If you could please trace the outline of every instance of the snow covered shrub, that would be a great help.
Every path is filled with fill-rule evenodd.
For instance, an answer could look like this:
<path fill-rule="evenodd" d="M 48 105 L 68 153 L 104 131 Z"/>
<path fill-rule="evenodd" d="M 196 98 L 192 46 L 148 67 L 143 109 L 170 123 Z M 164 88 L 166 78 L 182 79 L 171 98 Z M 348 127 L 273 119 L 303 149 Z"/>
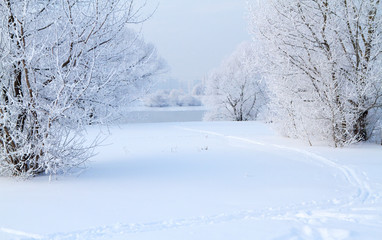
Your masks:
<path fill-rule="evenodd" d="M 91 155 L 91 150 L 94 145 L 87 145 L 82 134 L 85 126 L 95 116 L 99 119 L 108 114 L 109 107 L 127 103 L 131 100 L 131 93 L 143 87 L 162 67 L 162 63 L 152 46 L 146 44 L 133 32 L 127 28 L 129 23 L 138 21 L 132 1 L 119 1 L 52 0 L 48 1 L 1 1 L 0 7 L 0 175 L 33 176 L 40 173 L 55 174 L 64 172 L 85 162 Z"/>
<path fill-rule="evenodd" d="M 259 65 L 259 60 L 256 56 L 256 51 L 254 46 L 250 43 L 242 43 L 230 57 L 224 61 L 220 67 L 211 72 L 206 81 L 206 99 L 205 104 L 209 110 L 204 117 L 205 120 L 223 120 L 244 121 L 256 119 L 259 113 L 266 104 L 266 98 L 264 90 L 264 86 L 261 80 Z"/>
<path fill-rule="evenodd" d="M 178 103 L 179 106 L 201 106 L 202 104 L 200 100 L 193 96 L 189 95 L 182 95 L 184 96 L 180 96 Z"/>
<path fill-rule="evenodd" d="M 264 44 L 264 68 L 267 72 L 267 83 L 270 93 L 272 116 L 272 120 L 285 135 L 310 140 L 325 140 L 335 147 L 369 139 L 381 117 L 379 109 L 382 105 L 382 67 L 381 41 L 382 31 L 382 2 L 373 0 L 326 0 L 322 1 L 312 0 L 274 0 L 267 2 L 262 2 L 252 8 L 252 22 L 253 37 Z"/>
<path fill-rule="evenodd" d="M 168 94 L 169 94 L 168 91 L 166 91 L 160 90 L 153 94 L 151 94 L 145 98 L 144 99 L 144 105 L 148 107 L 166 107 L 170 106 Z"/>
<path fill-rule="evenodd" d="M 172 89 L 174 90 L 171 90 L 168 97 L 169 99 L 169 104 L 172 106 L 182 106 L 179 101 L 180 101 L 180 97 L 184 95 L 184 92 L 182 90 L 176 89 Z"/>
<path fill-rule="evenodd" d="M 172 91 L 159 90 L 156 92 L 148 96 L 144 99 L 144 105 L 148 107 L 160 107 L 181 106 L 201 106 L 201 101 L 195 97 L 186 94 L 185 95 L 183 91 L 176 89 L 170 90 Z"/>

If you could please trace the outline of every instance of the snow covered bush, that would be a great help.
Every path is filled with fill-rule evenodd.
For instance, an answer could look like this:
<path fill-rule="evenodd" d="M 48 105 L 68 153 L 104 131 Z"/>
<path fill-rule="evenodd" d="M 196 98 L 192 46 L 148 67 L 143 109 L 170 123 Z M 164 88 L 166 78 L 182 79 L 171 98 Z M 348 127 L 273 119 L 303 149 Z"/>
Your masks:
<path fill-rule="evenodd" d="M 272 120 L 285 135 L 310 140 L 324 140 L 335 146 L 341 146 L 355 142 L 367 140 L 371 137 L 381 116 L 382 65 L 382 24 L 381 12 L 382 5 L 379 0 L 275 0 L 267 2 L 263 2 L 253 5 L 251 22 L 253 31 L 253 37 L 264 44 L 264 67 L 267 71 L 268 85 L 271 95 Z"/>
<path fill-rule="evenodd" d="M 139 21 L 138 16 L 132 1 L 95 1 L 75 0 L 24 1 L 2 0 L 0 4 L 0 158 L 0 174 L 14 176 L 33 176 L 40 173 L 55 174 L 64 172 L 85 162 L 91 155 L 92 145 L 86 145 L 82 133 L 86 124 L 92 119 L 100 119 L 108 115 L 110 107 L 130 101 L 132 94 L 143 87 L 161 70 L 163 65 L 152 46 L 146 44 L 133 32 L 127 28 L 128 24 Z"/>
<path fill-rule="evenodd" d="M 189 95 L 181 95 L 178 101 L 178 105 L 181 106 L 201 106 L 202 104 L 202 102 L 197 98 L 193 96 Z"/>
<path fill-rule="evenodd" d="M 245 43 L 240 44 L 232 55 L 223 62 L 221 66 L 210 73 L 206 80 L 206 99 L 205 104 L 209 110 L 205 116 L 205 120 L 225 120 L 244 121 L 256 119 L 259 113 L 266 104 L 266 96 L 264 90 L 264 85 L 261 81 L 261 76 L 259 66 L 259 60 L 256 56 L 256 48 L 250 43 Z"/>
<path fill-rule="evenodd" d="M 153 94 L 151 94 L 144 99 L 144 105 L 148 107 L 166 107 L 170 106 L 169 102 L 168 92 L 166 91 L 160 90 Z"/>
<path fill-rule="evenodd" d="M 178 89 L 174 89 L 170 91 L 168 97 L 169 101 L 169 105 L 172 106 L 181 106 L 180 102 L 180 98 L 183 94 L 184 95 L 183 91 Z"/>
<path fill-rule="evenodd" d="M 186 94 L 182 91 L 177 89 L 174 89 L 170 91 L 163 90 L 159 90 L 156 92 L 148 96 L 144 99 L 144 105 L 148 107 L 160 107 L 181 106 L 200 106 L 202 105 L 201 101 L 197 98 L 193 96 Z"/>

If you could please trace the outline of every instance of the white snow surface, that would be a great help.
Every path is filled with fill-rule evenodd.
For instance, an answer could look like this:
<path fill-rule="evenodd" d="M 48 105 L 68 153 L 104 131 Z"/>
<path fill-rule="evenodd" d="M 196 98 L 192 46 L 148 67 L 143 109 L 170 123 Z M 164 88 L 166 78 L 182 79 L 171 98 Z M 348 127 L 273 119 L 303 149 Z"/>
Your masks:
<path fill-rule="evenodd" d="M 49 177 L 39 177 L 26 181 L 0 177 L 0 240 L 34 240 L 38 239 L 71 240 L 173 240 L 214 240 L 266 239 L 277 240 L 313 240 L 382 239 L 382 147 L 378 145 L 361 144 L 341 149 L 325 147 L 310 147 L 301 142 L 281 137 L 274 133 L 267 124 L 256 122 L 190 122 L 186 123 L 154 123 L 122 125 L 102 130 L 111 134 L 85 171 L 69 176 L 61 176 L 49 182 Z M 89 140 L 97 134 L 99 128 L 93 127 L 88 130 Z"/>

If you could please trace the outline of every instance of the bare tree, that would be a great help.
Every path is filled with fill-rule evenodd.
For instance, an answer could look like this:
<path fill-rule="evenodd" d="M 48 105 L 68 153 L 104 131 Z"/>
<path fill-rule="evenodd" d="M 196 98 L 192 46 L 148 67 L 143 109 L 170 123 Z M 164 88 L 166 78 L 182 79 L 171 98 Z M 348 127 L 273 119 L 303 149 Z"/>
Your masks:
<path fill-rule="evenodd" d="M 335 146 L 340 146 L 354 142 L 367 140 L 371 135 L 380 116 L 381 98 L 381 83 L 382 75 L 381 66 L 381 23 L 381 5 L 379 0 L 289 0 L 285 1 L 275 0 L 268 3 L 251 7 L 253 36 L 257 39 L 261 39 L 266 47 L 268 58 L 268 85 L 272 94 L 273 121 L 277 123 L 280 128 L 287 136 L 330 141 Z"/>
<path fill-rule="evenodd" d="M 4 175 L 23 176 L 31 176 L 42 173 L 53 174 L 66 171 L 72 167 L 81 164 L 89 158 L 92 146 L 85 145 L 80 133 L 94 113 L 101 116 L 100 110 L 119 101 L 122 105 L 132 86 L 138 88 L 162 68 L 154 49 L 139 39 L 137 35 L 127 28 L 129 23 L 137 23 L 139 8 L 135 9 L 133 1 L 114 1 L 57 0 L 37 1 L 1 0 L 0 5 L 0 100 L 0 173 Z"/>

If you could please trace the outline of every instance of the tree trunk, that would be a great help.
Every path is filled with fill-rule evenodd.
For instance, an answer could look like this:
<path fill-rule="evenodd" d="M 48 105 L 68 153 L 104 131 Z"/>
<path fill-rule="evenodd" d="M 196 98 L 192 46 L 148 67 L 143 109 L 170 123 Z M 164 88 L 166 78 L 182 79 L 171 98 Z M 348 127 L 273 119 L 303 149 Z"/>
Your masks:
<path fill-rule="evenodd" d="M 354 128 L 354 133 L 357 138 L 357 141 L 366 141 L 368 138 L 367 127 L 367 123 L 368 111 L 363 111 L 365 112 L 361 113 L 359 118 L 357 119 L 356 124 Z"/>

